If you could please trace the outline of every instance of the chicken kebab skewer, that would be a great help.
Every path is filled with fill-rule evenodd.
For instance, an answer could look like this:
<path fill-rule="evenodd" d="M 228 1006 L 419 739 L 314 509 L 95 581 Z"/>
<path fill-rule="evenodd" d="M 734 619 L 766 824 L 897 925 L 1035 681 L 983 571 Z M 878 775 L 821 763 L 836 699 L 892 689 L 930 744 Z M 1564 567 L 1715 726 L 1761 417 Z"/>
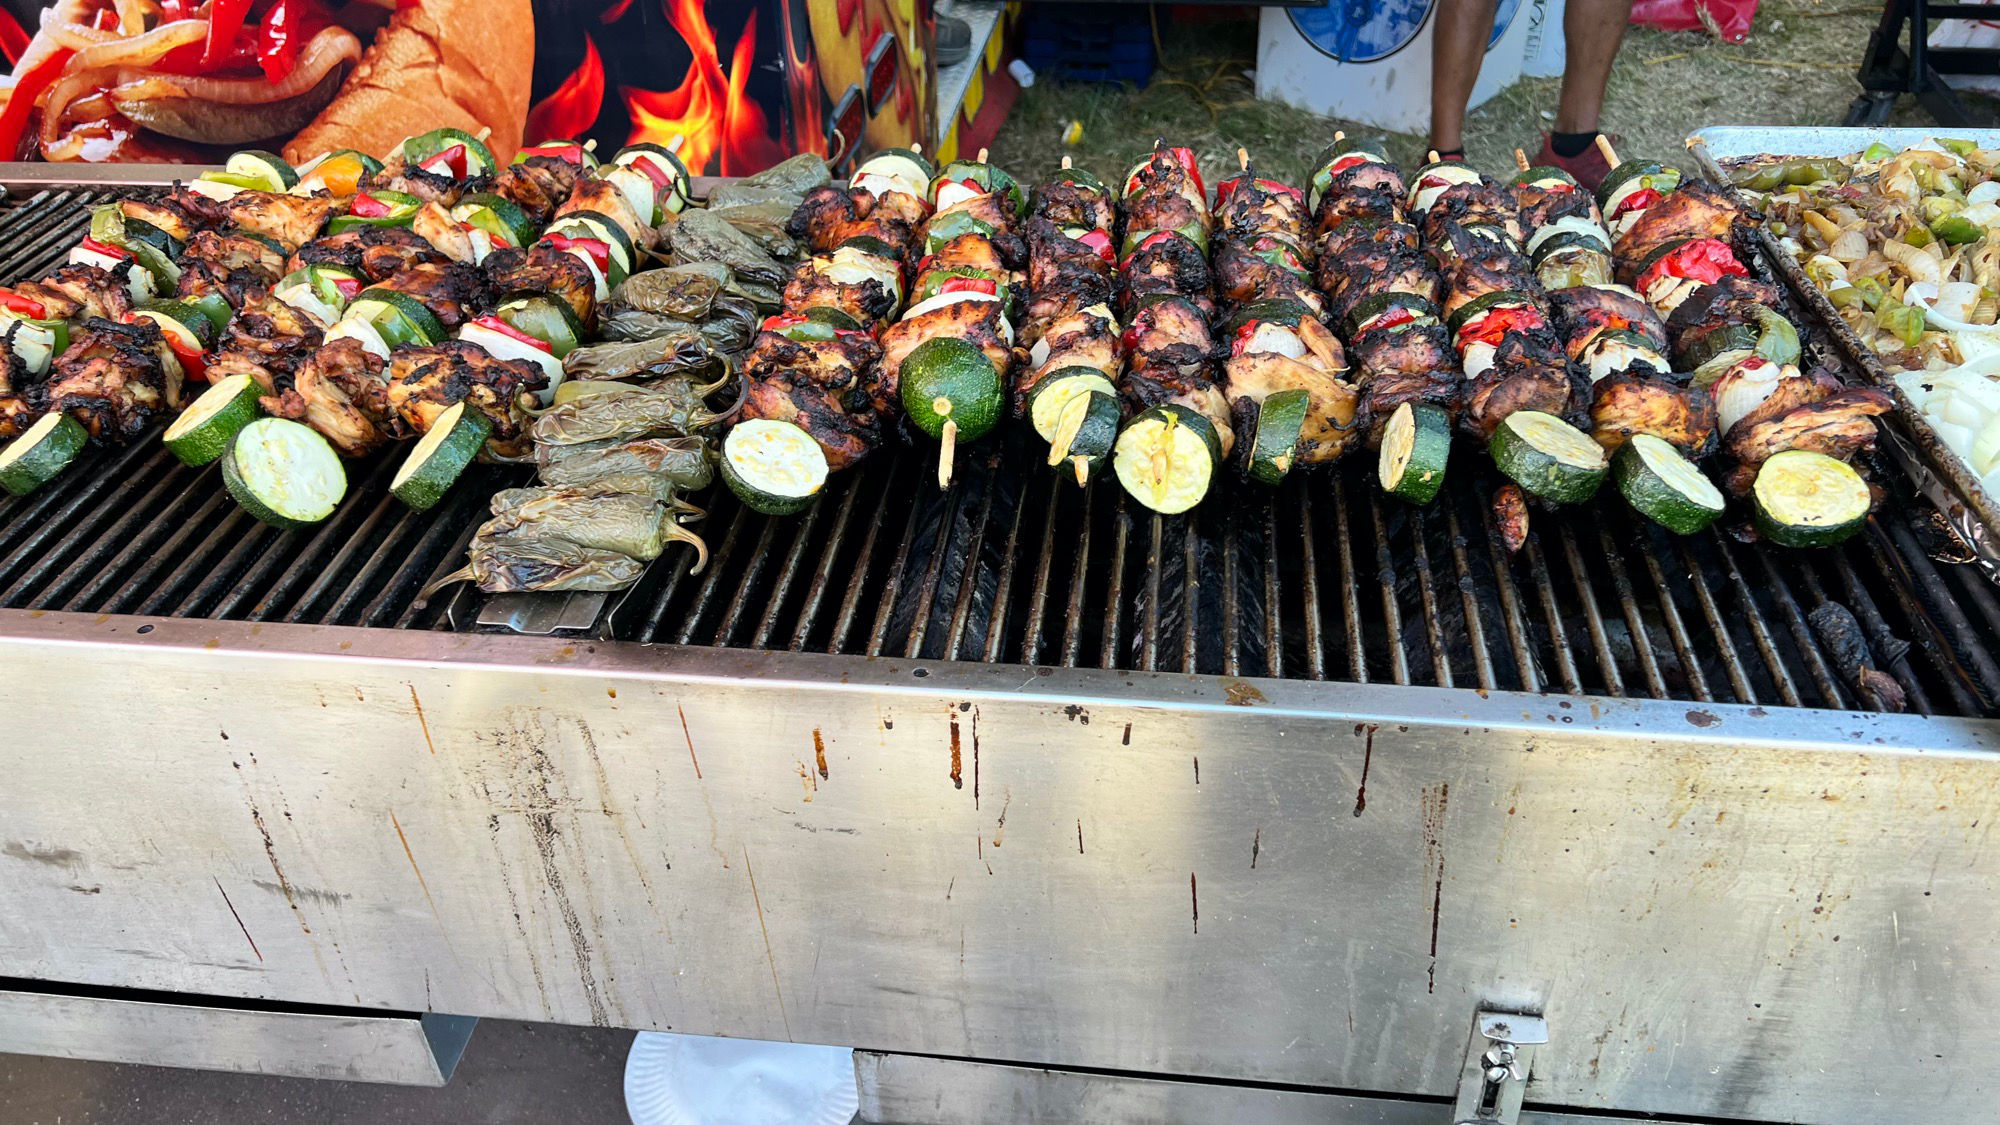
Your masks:
<path fill-rule="evenodd" d="M 1359 400 L 1357 408 L 1366 444 L 1378 449 L 1378 480 L 1384 490 L 1414 504 L 1428 503 L 1442 486 L 1449 456 L 1452 427 L 1459 409 L 1462 379 L 1438 303 L 1442 279 L 1421 247 L 1421 233 L 1409 220 L 1406 185 L 1400 168 L 1387 158 L 1384 145 L 1338 134 L 1317 161 L 1307 202 L 1312 206 L 1319 290 L 1325 298 L 1327 319 L 1342 329 Z"/>
<path fill-rule="evenodd" d="M 1223 391 L 1230 405 L 1244 469 L 1252 479 L 1277 486 L 1296 464 L 1328 464 L 1342 456 L 1362 429 L 1356 422 L 1360 396 L 1348 381 L 1345 350 L 1323 321 L 1325 300 L 1312 286 L 1312 253 L 1307 244 L 1305 192 L 1254 174 L 1247 151 L 1238 149 L 1239 174 L 1217 184 L 1212 270 L 1216 291 L 1230 307 Z"/>
<path fill-rule="evenodd" d="M 740 415 L 722 444 L 721 470 L 724 481 L 749 508 L 767 515 L 788 515 L 804 510 L 817 497 L 830 473 L 849 469 L 873 452 L 900 411 L 900 400 L 881 380 L 879 331 L 904 307 L 910 267 L 920 255 L 922 225 L 931 213 L 930 183 L 936 168 L 918 149 L 884 149 L 860 164 L 846 186 L 822 185 L 807 193 L 787 226 L 813 253 L 798 265 L 782 292 L 780 312 L 763 321 L 744 362 L 745 388 Z"/>
<path fill-rule="evenodd" d="M 1127 368 L 1119 387 L 1130 417 L 1114 445 L 1113 468 L 1122 486 L 1136 501 L 1163 515 L 1184 512 L 1202 501 L 1235 443 L 1230 406 L 1215 374 L 1215 346 L 1209 322 L 1214 310 L 1206 251 L 1213 219 L 1193 152 L 1161 143 L 1126 176 L 1118 206 L 1124 229 L 1117 291 L 1125 320 Z"/>
<path fill-rule="evenodd" d="M 1039 436 L 1050 444 L 1046 463 L 1053 468 L 1067 466 L 1081 488 L 1109 461 L 1124 414 L 1118 388 L 1124 373 L 1124 343 L 1121 327 L 1112 307 L 1116 255 L 1113 232 L 1116 219 L 1114 196 L 1105 184 L 1064 157 L 1056 174 L 1033 190 L 1027 226 L 1027 301 L 1020 336 L 1029 353 L 1013 384 L 1012 413 L 1026 416 Z"/>
<path fill-rule="evenodd" d="M 1878 440 L 1875 418 L 1894 409 L 1889 395 L 1872 387 L 1848 387 L 1832 369 L 1800 370 L 1802 355 L 1797 329 L 1779 312 L 1777 288 L 1753 278 L 1734 248 L 1744 220 L 1740 206 L 1726 190 L 1681 180 L 1678 172 L 1645 159 L 1618 163 L 1607 142 L 1604 155 L 1616 165 L 1601 189 L 1600 204 L 1611 222 L 1618 275 L 1663 319 L 1662 339 L 1669 343 L 1674 364 L 1712 396 L 1720 450 L 1735 463 L 1723 478 L 1728 492 L 1750 500 L 1753 524 L 1763 537 L 1784 547 L 1816 547 L 1837 544 L 1861 530 L 1874 503 L 1874 493 L 1852 463 Z"/>
<path fill-rule="evenodd" d="M 1714 449 L 1715 410 L 1706 386 L 1672 370 L 1663 323 L 1636 290 L 1616 282 L 1611 233 L 1603 224 L 1598 200 L 1560 169 L 1530 167 L 1523 152 L 1515 152 L 1521 171 L 1513 178 L 1527 252 L 1546 294 L 1560 341 L 1571 364 L 1587 376 L 1591 435 L 1612 458 L 1611 474 L 1626 499 L 1644 516 L 1681 535 L 1700 531 L 1722 515 L 1725 498 L 1695 464 Z M 1515 524 L 1509 534 L 1517 539 L 1525 529 Z"/>

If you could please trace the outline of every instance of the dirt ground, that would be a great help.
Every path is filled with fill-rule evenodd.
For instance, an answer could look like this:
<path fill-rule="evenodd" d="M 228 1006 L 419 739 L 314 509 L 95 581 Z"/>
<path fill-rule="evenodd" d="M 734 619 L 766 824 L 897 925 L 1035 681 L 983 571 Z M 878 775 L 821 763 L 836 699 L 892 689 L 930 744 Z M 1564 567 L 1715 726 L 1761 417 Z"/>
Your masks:
<path fill-rule="evenodd" d="M 1024 94 L 993 145 L 993 158 L 1025 177 L 1038 178 L 1064 153 L 1106 179 L 1122 175 L 1155 133 L 1197 148 L 1205 168 L 1234 167 L 1236 147 L 1247 147 L 1260 168 L 1296 183 L 1335 129 L 1372 130 L 1254 98 L 1250 73 L 1255 65 L 1257 20 L 1243 9 L 1206 9 L 1177 19 L 1161 6 L 1158 27 L 1163 63 L 1148 86 L 1040 81 Z M 1882 7 L 1851 0 L 1764 0 L 1747 41 L 1731 45 L 1701 34 L 1629 30 L 1608 88 L 1604 127 L 1623 136 L 1622 153 L 1678 153 L 1688 132 L 1708 124 L 1838 124 L 1859 88 L 1853 76 Z M 1489 172 L 1511 168 L 1515 146 L 1534 154 L 1556 104 L 1560 79 L 1523 79 L 1469 115 L 1466 129 L 1468 157 Z M 1423 137 L 1395 135 L 1391 154 L 1405 160 L 1421 160 Z M 1924 113 L 1907 97 L 1897 110 L 1896 123 L 1924 124 Z M 1061 139 L 1070 121 L 1081 121 L 1082 138 L 1066 147 Z M 1144 19 L 1147 10 L 1134 5 L 1131 18 Z"/>

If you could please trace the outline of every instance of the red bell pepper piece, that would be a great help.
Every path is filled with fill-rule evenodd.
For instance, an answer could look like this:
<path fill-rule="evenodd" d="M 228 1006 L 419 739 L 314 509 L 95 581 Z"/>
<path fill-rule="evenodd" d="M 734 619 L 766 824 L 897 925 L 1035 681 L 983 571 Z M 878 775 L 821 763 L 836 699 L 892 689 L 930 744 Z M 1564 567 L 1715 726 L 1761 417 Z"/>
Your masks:
<path fill-rule="evenodd" d="M 527 155 L 551 157 L 576 165 L 581 166 L 584 162 L 582 145 L 576 144 L 543 144 L 534 146 L 527 150 Z"/>
<path fill-rule="evenodd" d="M 90 236 L 85 236 L 81 241 L 80 246 L 84 249 L 97 253 L 123 260 L 132 258 L 133 254 L 121 247 L 100 241 Z"/>
<path fill-rule="evenodd" d="M 0 306 L 10 311 L 32 319 L 48 319 L 46 306 L 41 302 L 22 295 L 9 289 L 0 289 Z"/>
<path fill-rule="evenodd" d="M 314 0 L 276 0 L 266 15 L 259 34 L 256 55 L 258 64 L 272 84 L 282 82 L 294 69 L 302 46 L 328 24 L 328 20 Z"/>
<path fill-rule="evenodd" d="M 1607 217 L 1607 222 L 1632 212 L 1644 210 L 1660 200 L 1664 196 L 1658 190 L 1648 187 L 1635 192 L 1621 201 L 1611 215 Z"/>
<path fill-rule="evenodd" d="M 555 249 L 564 251 L 579 249 L 589 256 L 601 273 L 609 274 L 610 258 L 609 244 L 600 239 L 581 237 L 573 237 L 557 233 L 544 234 L 543 240 Z"/>
<path fill-rule="evenodd" d="M 939 294 L 966 291 L 997 295 L 997 284 L 993 278 L 954 276 L 944 281 L 938 290 Z"/>
<path fill-rule="evenodd" d="M 207 70 L 216 70 L 235 50 L 238 34 L 242 30 L 251 5 L 251 0 L 211 0 L 208 31 L 200 64 Z"/>
<path fill-rule="evenodd" d="M 461 179 L 466 178 L 468 166 L 466 147 L 462 144 L 454 144 L 440 151 L 420 165 L 424 170 L 439 174 Z"/>
<path fill-rule="evenodd" d="M 17 156 L 29 115 L 41 97 L 60 77 L 66 65 L 76 52 L 59 48 L 18 80 L 0 116 L 0 158 L 13 159 Z"/>
<path fill-rule="evenodd" d="M 350 301 L 360 293 L 363 287 L 362 281 L 358 278 L 336 276 L 331 280 L 336 291 L 345 299 Z"/>
<path fill-rule="evenodd" d="M 1350 153 L 1335 160 L 1328 168 L 1328 174 L 1329 180 L 1347 170 L 1369 162 L 1371 158 L 1365 154 L 1357 153 Z"/>
<path fill-rule="evenodd" d="M 1404 306 L 1397 306 L 1386 311 L 1365 327 L 1364 332 L 1390 328 L 1409 323 L 1417 319 L 1416 314 Z"/>
<path fill-rule="evenodd" d="M 350 213 L 360 217 L 379 218 L 390 215 L 393 209 L 391 205 L 365 193 L 361 193 L 356 195 L 350 206 Z"/>
<path fill-rule="evenodd" d="M 486 315 L 475 318 L 472 323 L 499 334 L 544 351 L 553 352 L 551 345 L 547 342 L 518 328 L 497 316 Z"/>
<path fill-rule="evenodd" d="M 1695 280 L 1708 285 L 1727 275 L 1747 275 L 1748 271 L 1725 242 L 1714 239 L 1701 239 L 1686 243 L 1665 255 L 1638 278 L 1638 292 L 1645 293 L 1664 276 Z"/>
<path fill-rule="evenodd" d="M 1456 340 L 1461 350 L 1476 342 L 1497 346 L 1507 332 L 1531 330 L 1542 326 L 1544 322 L 1539 312 L 1531 306 L 1507 306 L 1491 310 L 1474 323 L 1461 328 Z"/>
<path fill-rule="evenodd" d="M 654 160 L 650 156 L 642 154 L 634 157 L 630 162 L 630 166 L 637 168 L 654 183 L 656 195 L 669 189 L 674 182 L 671 171 L 661 162 Z"/>
<path fill-rule="evenodd" d="M 173 334 L 163 334 L 168 347 L 178 359 L 187 378 L 206 382 L 207 364 L 204 353 L 197 349 L 186 348 Z"/>
<path fill-rule="evenodd" d="M 1115 263 L 1116 257 L 1109 234 L 1101 230 L 1093 229 L 1080 236 L 1077 240 L 1095 252 L 1100 258 L 1108 263 Z"/>

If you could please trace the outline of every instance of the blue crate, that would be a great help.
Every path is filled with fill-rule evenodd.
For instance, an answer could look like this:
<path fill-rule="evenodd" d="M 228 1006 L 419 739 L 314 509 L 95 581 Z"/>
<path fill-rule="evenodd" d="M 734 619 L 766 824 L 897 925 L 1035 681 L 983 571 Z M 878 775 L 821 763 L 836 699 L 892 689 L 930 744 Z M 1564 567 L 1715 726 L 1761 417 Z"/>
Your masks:
<path fill-rule="evenodd" d="M 1033 4 L 1028 9 L 1018 55 L 1041 77 L 1086 81 L 1131 82 L 1143 85 L 1149 81 L 1158 63 L 1145 5 L 1109 4 Z"/>

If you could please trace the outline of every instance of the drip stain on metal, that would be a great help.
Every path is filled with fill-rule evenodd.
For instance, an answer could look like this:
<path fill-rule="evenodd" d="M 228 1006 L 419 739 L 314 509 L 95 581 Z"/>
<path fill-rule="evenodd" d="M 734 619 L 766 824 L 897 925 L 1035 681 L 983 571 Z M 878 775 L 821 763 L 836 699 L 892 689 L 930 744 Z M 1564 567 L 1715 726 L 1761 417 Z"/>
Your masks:
<path fill-rule="evenodd" d="M 1269 490 L 1229 483 L 1218 501 L 1185 516 L 1161 517 L 1136 507 L 1107 479 L 1082 489 L 1045 471 L 1019 426 L 1007 428 L 946 493 L 933 488 L 920 458 L 890 450 L 831 481 L 816 506 L 797 518 L 759 516 L 718 487 L 699 500 L 714 558 L 699 576 L 685 547 L 671 549 L 631 591 L 612 597 L 597 626 L 605 640 L 1295 680 L 1340 680 L 1796 707 L 1867 708 L 1875 702 L 1861 685 L 1844 682 L 1806 620 L 1815 606 L 1836 601 L 1855 616 L 1916 714 L 2000 714 L 2000 595 L 1974 565 L 1937 561 L 1927 550 L 1926 508 L 1885 460 L 1874 473 L 1892 492 L 1866 535 L 1829 552 L 1787 552 L 1735 541 L 1724 527 L 1680 539 L 1603 498 L 1574 510 L 1535 513 L 1527 547 L 1508 556 L 1484 504 L 1499 480 L 1467 442 L 1457 447 L 1439 501 L 1421 511 L 1381 497 L 1360 458 Z M 181 467 L 151 436 L 125 448 L 93 448 L 52 484 L 26 498 L 0 498 L 0 607 L 401 629 L 476 629 L 478 594 L 462 589 L 418 602 L 424 584 L 458 566 L 491 494 L 524 478 L 524 469 L 477 465 L 437 509 L 417 514 L 387 496 L 398 450 L 348 466 L 354 487 L 336 515 L 318 527 L 282 533 L 254 522 L 226 499 L 216 470 Z M 0 205 L 0 278 L 40 276 L 59 264 L 104 192 L 47 190 Z"/>

